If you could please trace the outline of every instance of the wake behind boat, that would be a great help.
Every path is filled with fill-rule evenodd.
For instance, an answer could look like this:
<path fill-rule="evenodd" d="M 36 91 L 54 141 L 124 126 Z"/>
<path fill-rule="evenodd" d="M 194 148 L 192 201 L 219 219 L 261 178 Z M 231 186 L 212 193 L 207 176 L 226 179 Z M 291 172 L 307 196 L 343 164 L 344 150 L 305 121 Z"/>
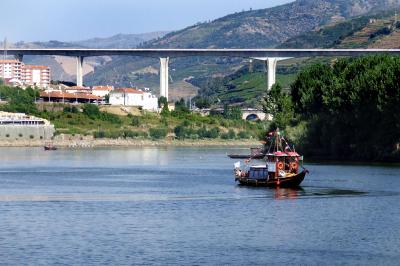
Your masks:
<path fill-rule="evenodd" d="M 235 163 L 235 168 L 234 172 L 235 176 L 235 181 L 239 182 L 241 185 L 261 187 L 282 187 L 286 188 L 299 187 L 308 172 L 303 166 L 303 157 L 295 151 L 294 147 L 292 148 L 278 130 L 277 131 L 269 133 L 267 139 L 267 146 L 269 143 L 269 149 L 264 155 L 265 163 L 258 165 L 249 165 L 250 160 L 245 160 L 245 167 L 242 171 L 240 162 Z M 303 171 L 299 171 L 301 167 Z"/>

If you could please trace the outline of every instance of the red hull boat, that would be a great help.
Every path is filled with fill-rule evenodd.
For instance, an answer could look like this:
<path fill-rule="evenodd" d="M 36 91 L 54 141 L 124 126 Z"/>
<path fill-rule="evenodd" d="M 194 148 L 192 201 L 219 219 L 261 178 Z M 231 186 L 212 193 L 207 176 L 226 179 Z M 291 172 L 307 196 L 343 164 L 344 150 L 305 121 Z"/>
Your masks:
<path fill-rule="evenodd" d="M 234 173 L 236 182 L 239 182 L 240 185 L 258 187 L 271 187 L 294 188 L 299 187 L 309 172 L 303 166 L 303 156 L 299 155 L 295 150 L 293 146 L 292 148 L 278 130 L 268 134 L 266 145 L 270 146 L 264 157 L 265 163 L 258 165 L 249 165 L 250 160 L 245 160 L 245 168 L 243 171 L 240 167 L 240 162 L 235 163 L 235 168 Z"/>

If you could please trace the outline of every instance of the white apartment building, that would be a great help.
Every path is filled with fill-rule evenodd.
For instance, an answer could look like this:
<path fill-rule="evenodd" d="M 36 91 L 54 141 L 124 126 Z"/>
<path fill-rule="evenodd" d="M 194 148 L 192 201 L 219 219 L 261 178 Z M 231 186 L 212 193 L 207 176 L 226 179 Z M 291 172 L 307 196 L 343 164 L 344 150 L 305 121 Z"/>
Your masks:
<path fill-rule="evenodd" d="M 47 88 L 50 84 L 51 79 L 50 74 L 50 68 L 46 66 L 24 65 L 22 67 L 22 82 L 27 85 L 40 87 L 43 88 Z"/>
<path fill-rule="evenodd" d="M 17 60 L 0 60 L 0 78 L 4 79 L 7 82 L 14 84 L 20 85 L 21 83 L 30 86 L 35 86 L 39 87 L 46 88 L 50 85 L 51 78 L 50 73 L 50 68 L 46 66 L 42 66 L 26 65 L 24 63 Z"/>
<path fill-rule="evenodd" d="M 0 78 L 5 79 L 3 80 L 16 79 L 21 80 L 22 74 L 22 69 L 23 63 L 19 62 L 21 61 L 13 60 L 0 60 Z"/>

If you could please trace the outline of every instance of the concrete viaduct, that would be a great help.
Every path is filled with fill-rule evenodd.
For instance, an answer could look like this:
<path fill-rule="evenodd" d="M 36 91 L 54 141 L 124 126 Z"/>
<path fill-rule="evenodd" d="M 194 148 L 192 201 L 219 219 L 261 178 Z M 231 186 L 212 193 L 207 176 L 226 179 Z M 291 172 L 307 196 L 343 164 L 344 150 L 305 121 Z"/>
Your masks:
<path fill-rule="evenodd" d="M 266 67 L 268 70 L 268 90 L 272 87 L 275 82 L 277 62 L 289 58 L 325 56 L 333 57 L 342 56 L 359 56 L 381 54 L 400 55 L 400 49 L 74 49 L 9 49 L 5 50 L 0 48 L 0 54 L 5 52 L 9 55 L 13 55 L 16 58 L 21 61 L 25 55 L 48 55 L 76 57 L 77 65 L 77 86 L 83 86 L 83 62 L 85 57 L 104 56 L 130 56 L 151 57 L 160 59 L 160 96 L 168 97 L 168 87 L 169 75 L 168 66 L 170 58 L 178 57 L 201 56 L 230 57 L 239 57 L 265 61 Z"/>

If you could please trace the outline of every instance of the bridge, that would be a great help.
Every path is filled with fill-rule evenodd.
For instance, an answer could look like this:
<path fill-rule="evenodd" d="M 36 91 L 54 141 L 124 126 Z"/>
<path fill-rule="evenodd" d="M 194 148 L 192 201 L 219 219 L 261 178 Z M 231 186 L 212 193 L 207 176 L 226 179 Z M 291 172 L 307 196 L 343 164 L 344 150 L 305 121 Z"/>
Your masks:
<path fill-rule="evenodd" d="M 329 57 L 348 56 L 354 57 L 359 56 L 381 54 L 396 55 L 400 55 L 400 49 L 77 49 L 69 48 L 67 49 L 0 49 L 0 53 L 6 53 L 15 56 L 15 58 L 22 61 L 24 55 L 47 55 L 76 57 L 77 67 L 77 86 L 83 86 L 83 62 L 85 57 L 104 56 L 130 56 L 151 57 L 160 59 L 160 95 L 168 98 L 169 85 L 168 84 L 169 71 L 168 67 L 170 58 L 196 56 L 234 57 L 239 57 L 265 61 L 266 67 L 268 70 L 268 88 L 269 90 L 275 82 L 277 62 L 283 60 L 290 58 L 310 57 L 325 56 Z"/>
<path fill-rule="evenodd" d="M 262 120 L 260 121 L 268 120 L 272 120 L 272 116 L 266 114 L 263 110 L 251 108 L 243 108 L 242 110 L 241 108 L 242 114 L 242 119 L 244 120 L 251 121 L 255 121 Z M 218 108 L 214 109 L 203 109 L 195 111 L 200 113 L 200 114 L 204 116 L 208 116 L 213 112 L 221 114 L 223 114 L 224 110 L 223 108 Z"/>

